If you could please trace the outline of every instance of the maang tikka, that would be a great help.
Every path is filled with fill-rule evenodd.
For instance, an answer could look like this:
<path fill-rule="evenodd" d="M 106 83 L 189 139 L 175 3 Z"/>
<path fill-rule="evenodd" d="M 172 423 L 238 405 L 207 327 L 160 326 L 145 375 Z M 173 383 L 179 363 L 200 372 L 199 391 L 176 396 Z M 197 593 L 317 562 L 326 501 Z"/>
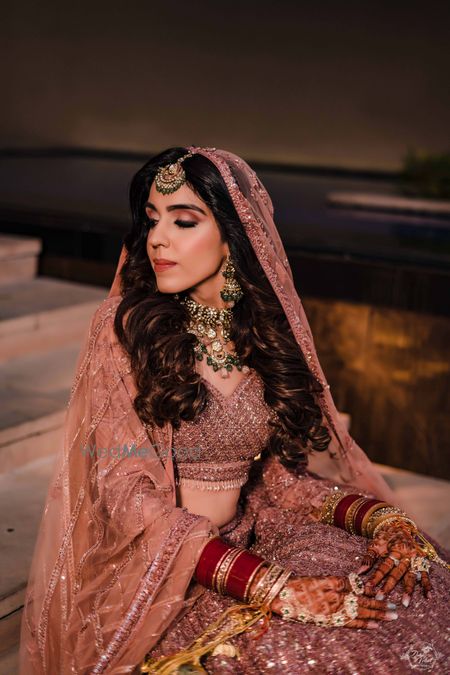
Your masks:
<path fill-rule="evenodd" d="M 186 175 L 181 163 L 187 158 L 194 154 L 190 151 L 181 157 L 173 163 L 160 167 L 156 173 L 154 181 L 156 190 L 164 194 L 169 194 L 179 189 L 186 181 Z"/>

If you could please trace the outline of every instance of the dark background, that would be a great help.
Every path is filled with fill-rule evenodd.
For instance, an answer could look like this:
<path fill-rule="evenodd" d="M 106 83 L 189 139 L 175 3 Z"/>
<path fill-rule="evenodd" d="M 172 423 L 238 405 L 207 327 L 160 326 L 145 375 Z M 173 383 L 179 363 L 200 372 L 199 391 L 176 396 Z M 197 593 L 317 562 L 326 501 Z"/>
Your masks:
<path fill-rule="evenodd" d="M 186 143 L 221 146 L 253 160 L 362 169 L 397 169 L 404 150 L 411 144 L 435 152 L 448 148 L 450 90 L 448 86 L 450 8 L 446 2 L 304 2 L 300 1 L 154 2 L 77 2 L 24 0 L 2 4 L 0 35 L 4 56 L 0 62 L 3 104 L 0 109 L 0 147 L 70 146 L 143 152 Z"/>

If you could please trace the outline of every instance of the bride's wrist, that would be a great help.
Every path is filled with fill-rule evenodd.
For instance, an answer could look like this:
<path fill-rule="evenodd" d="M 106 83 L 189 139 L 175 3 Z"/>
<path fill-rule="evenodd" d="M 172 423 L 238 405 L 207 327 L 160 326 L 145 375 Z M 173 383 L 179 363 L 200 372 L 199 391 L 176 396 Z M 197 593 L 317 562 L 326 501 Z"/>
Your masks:
<path fill-rule="evenodd" d="M 402 521 L 417 530 L 417 526 L 402 509 L 375 498 L 369 498 L 359 494 L 349 494 L 339 490 L 334 492 L 326 498 L 322 506 L 320 517 L 321 522 L 344 529 L 352 534 L 373 538 L 384 521 Z"/>
<path fill-rule="evenodd" d="M 383 518 L 381 516 L 372 529 L 372 538 L 374 538 L 382 533 L 388 539 L 398 535 L 399 531 L 402 530 L 407 535 L 413 537 L 419 532 L 416 525 L 409 517 L 393 515 Z"/>
<path fill-rule="evenodd" d="M 265 575 L 268 569 L 269 563 L 265 562 L 261 567 L 256 573 L 254 577 L 249 586 L 248 596 L 251 597 L 254 595 L 255 591 L 259 584 L 261 580 Z"/>
<path fill-rule="evenodd" d="M 278 589 L 275 595 L 270 604 L 270 609 L 277 614 L 282 615 L 282 609 L 284 602 L 283 596 L 287 590 L 291 589 L 290 583 L 292 579 L 287 579 L 280 589 Z"/>
<path fill-rule="evenodd" d="M 194 573 L 196 580 L 206 587 L 223 595 L 229 595 L 244 602 L 248 602 L 250 590 L 255 588 L 255 577 L 261 578 L 262 568 L 267 565 L 265 559 L 252 553 L 244 548 L 232 546 L 218 536 L 214 536 L 203 548 Z"/>
<path fill-rule="evenodd" d="M 243 548 L 232 546 L 217 536 L 209 540 L 202 550 L 201 554 L 194 573 L 195 579 L 203 585 L 223 595 L 229 595 L 243 602 L 257 606 L 270 606 L 270 603 L 292 573 L 276 563 L 271 563 Z"/>

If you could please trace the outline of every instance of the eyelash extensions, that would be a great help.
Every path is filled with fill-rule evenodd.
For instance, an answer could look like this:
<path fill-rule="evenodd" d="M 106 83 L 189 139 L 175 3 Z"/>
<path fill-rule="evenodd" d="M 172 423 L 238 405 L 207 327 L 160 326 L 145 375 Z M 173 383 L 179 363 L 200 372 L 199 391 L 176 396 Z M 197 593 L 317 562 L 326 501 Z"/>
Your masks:
<path fill-rule="evenodd" d="M 194 221 L 190 221 L 176 220 L 175 222 L 179 227 L 186 228 L 190 227 L 194 227 L 198 224 Z M 147 218 L 147 222 L 150 228 L 151 227 L 155 224 L 155 219 L 151 219 Z"/>

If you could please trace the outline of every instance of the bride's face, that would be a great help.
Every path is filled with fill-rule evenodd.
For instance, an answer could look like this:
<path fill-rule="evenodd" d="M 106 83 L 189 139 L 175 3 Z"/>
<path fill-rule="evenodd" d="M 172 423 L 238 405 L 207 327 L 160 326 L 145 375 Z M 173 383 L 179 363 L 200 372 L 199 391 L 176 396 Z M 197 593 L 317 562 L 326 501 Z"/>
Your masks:
<path fill-rule="evenodd" d="M 174 293 L 188 290 L 191 297 L 200 303 L 218 307 L 226 306 L 219 294 L 226 280 L 221 273 L 229 249 L 227 243 L 221 241 L 220 230 L 213 214 L 206 204 L 185 184 L 172 194 L 163 194 L 157 191 L 154 182 L 151 187 L 146 205 L 146 213 L 150 223 L 147 241 L 147 252 L 155 274 L 159 292 Z M 177 264 L 165 268 L 154 265 L 157 258 L 169 260 Z"/>

